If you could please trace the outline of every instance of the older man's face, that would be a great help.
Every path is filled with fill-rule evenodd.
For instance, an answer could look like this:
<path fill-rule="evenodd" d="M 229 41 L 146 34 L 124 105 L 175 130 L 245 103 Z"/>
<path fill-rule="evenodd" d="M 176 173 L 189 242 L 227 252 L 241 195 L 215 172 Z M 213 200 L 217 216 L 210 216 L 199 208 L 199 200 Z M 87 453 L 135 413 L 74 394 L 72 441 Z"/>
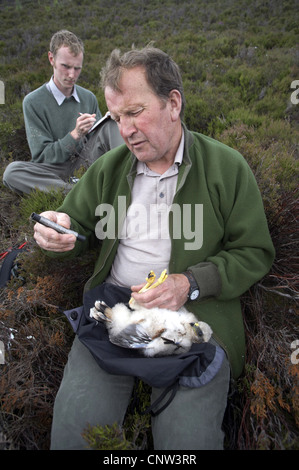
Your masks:
<path fill-rule="evenodd" d="M 145 162 L 153 169 L 158 170 L 161 165 L 165 167 L 170 166 L 172 163 L 181 138 L 181 123 L 179 114 L 181 109 L 181 98 L 179 93 L 175 90 L 171 92 L 167 101 L 163 101 L 155 94 L 146 81 L 144 70 L 141 66 L 136 68 L 124 71 L 120 81 L 120 92 L 116 91 L 109 87 L 105 88 L 105 96 L 108 108 L 111 113 L 112 117 L 117 123 L 122 136 L 130 150 L 134 153 L 138 160 Z"/>

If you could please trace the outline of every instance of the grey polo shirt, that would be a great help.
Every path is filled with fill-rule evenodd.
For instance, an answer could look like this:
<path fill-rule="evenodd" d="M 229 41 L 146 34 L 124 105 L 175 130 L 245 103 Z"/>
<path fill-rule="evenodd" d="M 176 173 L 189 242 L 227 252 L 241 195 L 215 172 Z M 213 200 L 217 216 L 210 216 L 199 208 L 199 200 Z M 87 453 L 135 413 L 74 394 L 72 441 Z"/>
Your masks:
<path fill-rule="evenodd" d="M 152 269 L 158 278 L 163 270 L 168 268 L 171 251 L 171 243 L 168 225 L 168 216 L 175 193 L 178 175 L 178 167 L 182 163 L 184 144 L 184 133 L 183 135 L 173 164 L 167 171 L 161 175 L 149 169 L 145 163 L 137 162 L 137 173 L 133 187 L 131 204 L 128 209 L 127 215 L 122 228 L 118 250 L 107 281 L 122 286 L 129 287 L 143 283 Z"/>

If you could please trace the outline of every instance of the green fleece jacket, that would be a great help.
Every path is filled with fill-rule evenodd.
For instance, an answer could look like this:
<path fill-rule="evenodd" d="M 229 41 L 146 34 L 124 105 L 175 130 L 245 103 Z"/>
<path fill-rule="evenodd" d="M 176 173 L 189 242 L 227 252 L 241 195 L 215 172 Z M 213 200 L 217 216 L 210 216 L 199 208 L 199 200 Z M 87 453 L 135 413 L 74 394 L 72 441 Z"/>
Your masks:
<path fill-rule="evenodd" d="M 247 163 L 239 153 L 219 142 L 198 133 L 190 132 L 183 125 L 185 133 L 185 145 L 182 165 L 180 166 L 176 191 L 173 204 L 203 204 L 202 245 L 197 250 L 189 249 L 192 245 L 189 238 L 184 239 L 184 229 L 181 237 L 172 238 L 172 250 L 169 265 L 169 273 L 180 273 L 188 269 L 192 271 L 200 288 L 200 299 L 186 304 L 187 308 L 212 327 L 214 337 L 226 351 L 231 365 L 232 377 L 238 377 L 243 370 L 245 351 L 244 329 L 239 297 L 270 270 L 274 257 L 274 249 L 269 233 L 261 196 L 254 177 Z M 88 281 L 84 289 L 88 290 L 103 282 L 110 271 L 117 249 L 119 240 L 115 237 L 98 240 L 95 235 L 95 229 L 100 217 L 95 215 L 97 206 L 102 203 L 111 204 L 114 209 L 112 222 L 118 224 L 125 215 L 125 209 L 121 209 L 122 213 L 118 212 L 118 196 L 125 196 L 127 207 L 130 203 L 130 195 L 136 172 L 136 158 L 124 145 L 108 152 L 93 164 L 67 196 L 63 204 L 58 210 L 69 214 L 72 221 L 72 228 L 87 237 L 86 243 L 77 242 L 75 248 L 70 252 L 58 255 L 49 253 L 50 256 L 76 256 L 88 249 L 98 246 L 99 254 L 92 277 Z M 171 235 L 173 219 L 170 215 L 169 222 Z"/>
<path fill-rule="evenodd" d="M 101 115 L 95 95 L 90 91 L 80 86 L 76 85 L 77 92 L 80 102 L 78 102 L 72 97 L 65 99 L 63 103 L 59 106 L 53 95 L 47 88 L 46 83 L 40 87 L 27 95 L 24 99 L 23 104 L 23 109 L 26 133 L 27 138 L 30 149 L 33 162 L 39 163 L 62 164 L 69 160 L 71 156 L 81 152 L 83 144 L 83 139 L 77 141 L 71 136 L 70 132 L 75 128 L 77 119 L 80 113 L 96 114 L 98 120 Z"/>

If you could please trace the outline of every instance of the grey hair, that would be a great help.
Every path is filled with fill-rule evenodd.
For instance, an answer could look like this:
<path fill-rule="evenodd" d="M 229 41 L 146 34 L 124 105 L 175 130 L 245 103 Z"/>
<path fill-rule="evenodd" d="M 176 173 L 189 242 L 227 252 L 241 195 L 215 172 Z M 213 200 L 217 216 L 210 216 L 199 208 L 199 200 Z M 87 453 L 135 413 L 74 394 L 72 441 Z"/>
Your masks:
<path fill-rule="evenodd" d="M 185 99 L 181 74 L 178 66 L 168 54 L 157 48 L 148 45 L 140 50 L 133 48 L 122 55 L 119 49 L 113 50 L 100 74 L 101 78 L 101 85 L 104 90 L 108 86 L 114 90 L 119 91 L 119 84 L 123 71 L 127 69 L 131 69 L 139 66 L 144 68 L 147 81 L 149 85 L 155 93 L 161 100 L 166 101 L 169 97 L 170 92 L 175 89 L 180 92 L 182 100 L 181 117 L 183 116 L 185 105 Z"/>

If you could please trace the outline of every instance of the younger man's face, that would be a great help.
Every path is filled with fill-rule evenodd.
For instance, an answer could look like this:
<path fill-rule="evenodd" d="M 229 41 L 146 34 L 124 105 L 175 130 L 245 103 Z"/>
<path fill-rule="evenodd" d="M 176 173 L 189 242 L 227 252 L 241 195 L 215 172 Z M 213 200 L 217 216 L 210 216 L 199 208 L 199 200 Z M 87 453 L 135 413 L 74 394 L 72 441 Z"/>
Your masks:
<path fill-rule="evenodd" d="M 53 53 L 49 52 L 48 55 L 50 63 L 53 67 L 54 78 L 54 83 L 62 93 L 66 96 L 70 96 L 73 92 L 73 88 L 79 77 L 82 69 L 83 61 L 83 54 L 82 52 L 75 56 L 71 53 L 68 47 L 62 46 L 57 52 L 54 58 Z"/>

